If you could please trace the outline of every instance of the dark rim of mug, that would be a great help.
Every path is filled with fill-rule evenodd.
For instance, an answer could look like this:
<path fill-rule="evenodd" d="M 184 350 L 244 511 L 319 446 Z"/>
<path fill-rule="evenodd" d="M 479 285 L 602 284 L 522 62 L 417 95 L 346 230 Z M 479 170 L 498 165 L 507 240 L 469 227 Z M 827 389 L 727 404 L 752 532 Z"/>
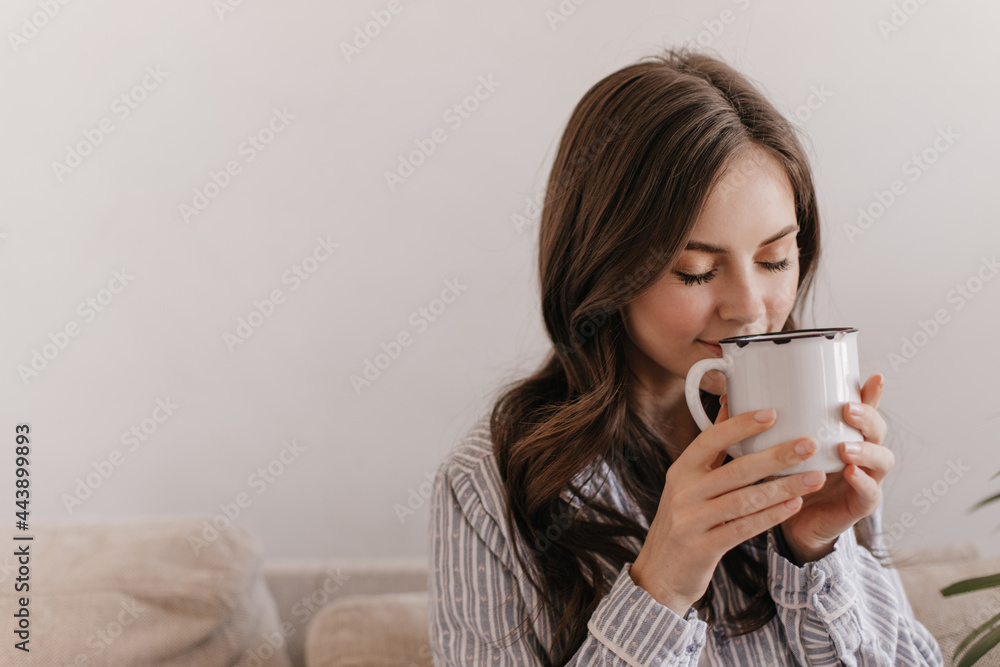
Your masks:
<path fill-rule="evenodd" d="M 802 338 L 823 337 L 833 340 L 838 333 L 844 334 L 857 332 L 858 328 L 850 327 L 842 327 L 840 328 L 808 329 L 780 332 L 774 332 L 732 337 L 719 340 L 719 344 L 736 343 L 739 347 L 743 347 L 751 342 L 769 340 L 777 344 L 787 343 L 794 339 Z"/>

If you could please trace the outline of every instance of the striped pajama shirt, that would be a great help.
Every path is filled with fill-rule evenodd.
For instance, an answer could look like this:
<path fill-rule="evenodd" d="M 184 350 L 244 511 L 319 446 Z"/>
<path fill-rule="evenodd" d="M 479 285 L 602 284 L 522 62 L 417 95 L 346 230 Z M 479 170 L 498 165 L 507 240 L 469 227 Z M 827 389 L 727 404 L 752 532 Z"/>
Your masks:
<path fill-rule="evenodd" d="M 907 666 L 944 664 L 938 642 L 916 621 L 896 570 L 881 567 L 868 551 L 857 544 L 852 529 L 840 535 L 831 554 L 799 568 L 778 553 L 773 532 L 768 530 L 766 554 L 758 547 L 769 566 L 768 585 L 778 614 L 756 632 L 726 639 L 718 629 L 712 632 L 693 606 L 682 618 L 631 581 L 628 562 L 617 568 L 605 561 L 601 568 L 610 588 L 589 619 L 586 639 L 567 665 L 587 665 L 700 667 L 704 665 L 764 666 L 789 665 Z M 539 600 L 512 553 L 515 543 L 529 563 L 532 554 L 520 538 L 512 540 L 503 514 L 504 496 L 490 438 L 489 414 L 484 415 L 444 459 L 435 476 L 429 532 L 429 629 L 434 665 L 521 667 L 543 664 L 543 647 L 549 644 L 555 618 L 549 609 L 539 609 Z M 649 529 L 644 517 L 627 497 L 612 471 L 604 463 L 578 478 L 584 495 L 594 494 Z M 748 598 L 718 566 L 713 577 L 715 618 L 723 618 L 725 611 L 745 607 Z M 587 518 L 598 517 L 567 489 L 563 490 L 567 517 L 579 510 Z M 881 530 L 881 506 L 872 518 L 876 532 Z M 549 531 L 558 539 L 559 521 Z M 642 544 L 631 537 L 636 553 Z M 754 549 L 747 542 L 739 548 Z"/>

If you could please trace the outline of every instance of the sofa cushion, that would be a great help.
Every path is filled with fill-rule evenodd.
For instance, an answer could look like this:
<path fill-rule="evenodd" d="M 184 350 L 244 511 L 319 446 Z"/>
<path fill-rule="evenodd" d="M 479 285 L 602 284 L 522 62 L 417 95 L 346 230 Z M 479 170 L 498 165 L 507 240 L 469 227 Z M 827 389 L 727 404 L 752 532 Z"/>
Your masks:
<path fill-rule="evenodd" d="M 204 530 L 209 517 L 188 516 L 124 521 L 84 520 L 31 523 L 31 542 L 14 542 L 9 532 L 1 538 L 4 544 L 28 545 L 30 556 L 30 591 L 17 593 L 12 584 L 0 587 L 0 605 L 9 619 L 19 607 L 18 597 L 28 596 L 30 652 L 14 651 L 17 665 L 149 665 L 289 667 L 275 607 L 260 571 L 261 557 L 258 543 L 249 532 L 235 524 L 216 532 Z M 11 641 L 2 652 L 9 656 Z"/>
<path fill-rule="evenodd" d="M 1000 612 L 1000 589 L 995 588 L 945 597 L 941 595 L 940 590 L 958 581 L 970 578 L 1000 573 L 1000 558 L 974 558 L 947 562 L 903 563 L 897 568 L 915 616 L 939 642 L 946 664 L 952 664 L 952 655 L 960 642 L 974 629 Z M 1000 659 L 1000 646 L 985 656 L 983 664 L 997 664 Z"/>
<path fill-rule="evenodd" d="M 287 643 L 288 654 L 294 665 L 305 665 L 305 637 L 309 622 L 325 607 L 337 599 L 353 595 L 426 591 L 428 582 L 428 564 L 425 556 L 397 557 L 317 559 L 293 558 L 272 558 L 265 563 L 264 576 L 276 604 Z"/>
<path fill-rule="evenodd" d="M 305 651 L 306 667 L 433 667 L 428 632 L 428 594 L 424 592 L 372 595 L 346 596 L 326 606 L 315 615 L 307 627 Z"/>

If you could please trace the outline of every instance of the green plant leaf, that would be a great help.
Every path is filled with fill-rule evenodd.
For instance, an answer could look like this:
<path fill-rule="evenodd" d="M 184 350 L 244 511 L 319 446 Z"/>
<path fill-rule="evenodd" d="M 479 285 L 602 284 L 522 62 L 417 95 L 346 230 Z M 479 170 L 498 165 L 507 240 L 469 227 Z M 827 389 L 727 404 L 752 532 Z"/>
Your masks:
<path fill-rule="evenodd" d="M 971 642 L 988 630 L 996 623 L 1000 620 L 1000 613 L 991 618 L 969 633 L 969 634 L 956 648 L 953 654 L 953 658 L 957 657 Z"/>
<path fill-rule="evenodd" d="M 1000 627 L 996 627 L 984 636 L 970 648 L 966 654 L 965 653 L 955 667 L 972 667 L 975 663 L 1000 642 Z"/>
<path fill-rule="evenodd" d="M 967 513 L 970 513 L 984 506 L 989 503 L 1000 499 L 1000 493 L 999 493 L 980 501 L 975 505 L 968 510 L 967 509 Z"/>
<path fill-rule="evenodd" d="M 941 594 L 946 597 L 959 594 L 1000 586 L 1000 574 L 996 574 L 963 580 L 954 583 L 940 590 Z"/>

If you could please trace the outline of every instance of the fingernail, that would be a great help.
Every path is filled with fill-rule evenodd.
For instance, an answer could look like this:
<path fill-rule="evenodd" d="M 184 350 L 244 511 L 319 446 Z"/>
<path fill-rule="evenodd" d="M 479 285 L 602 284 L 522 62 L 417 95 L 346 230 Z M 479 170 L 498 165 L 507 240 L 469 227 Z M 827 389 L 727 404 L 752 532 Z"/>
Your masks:
<path fill-rule="evenodd" d="M 863 413 L 863 408 L 861 404 L 853 402 L 849 402 L 849 414 L 856 416 L 861 416 Z"/>
<path fill-rule="evenodd" d="M 808 486 L 814 486 L 819 484 L 823 480 L 824 476 L 822 471 L 813 470 L 806 473 L 803 477 L 803 482 Z"/>
<path fill-rule="evenodd" d="M 774 409 L 769 409 L 765 410 L 759 410 L 754 413 L 754 418 L 757 422 L 764 423 L 768 422 L 774 418 L 775 413 Z"/>
<path fill-rule="evenodd" d="M 727 405 L 727 394 L 723 394 L 720 398 L 720 405 L 724 406 Z"/>
<path fill-rule="evenodd" d="M 794 446 L 795 451 L 800 455 L 806 455 L 812 452 L 814 448 L 813 443 L 811 439 L 804 439 L 797 442 Z"/>
<path fill-rule="evenodd" d="M 861 447 L 860 443 L 854 442 L 845 442 L 845 453 L 850 456 L 855 456 L 861 453 Z"/>

